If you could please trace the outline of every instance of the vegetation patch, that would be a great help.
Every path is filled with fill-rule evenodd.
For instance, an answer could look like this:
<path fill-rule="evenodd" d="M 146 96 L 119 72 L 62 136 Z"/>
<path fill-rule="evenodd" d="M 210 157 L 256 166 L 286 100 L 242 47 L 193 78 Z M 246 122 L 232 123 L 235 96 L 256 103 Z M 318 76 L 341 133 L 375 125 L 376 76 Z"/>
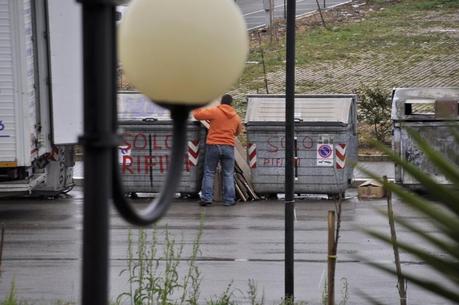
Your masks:
<path fill-rule="evenodd" d="M 403 0 L 399 1 L 379 0 L 358 1 L 324 12 L 325 28 L 317 14 L 297 20 L 296 49 L 296 93 L 301 94 L 309 94 L 356 93 L 362 86 L 379 88 L 389 95 L 393 87 L 450 87 L 459 86 L 459 62 L 456 57 L 459 46 L 459 2 L 454 0 Z M 281 21 L 277 21 L 271 30 L 258 34 L 251 34 L 251 49 L 247 66 L 240 80 L 230 92 L 236 97 L 236 105 L 240 114 L 245 115 L 247 94 L 262 93 L 272 93 L 277 94 L 285 92 L 285 24 Z M 370 144 L 364 139 L 372 137 L 365 129 L 359 129 L 362 134 L 361 141 L 366 147 Z"/>

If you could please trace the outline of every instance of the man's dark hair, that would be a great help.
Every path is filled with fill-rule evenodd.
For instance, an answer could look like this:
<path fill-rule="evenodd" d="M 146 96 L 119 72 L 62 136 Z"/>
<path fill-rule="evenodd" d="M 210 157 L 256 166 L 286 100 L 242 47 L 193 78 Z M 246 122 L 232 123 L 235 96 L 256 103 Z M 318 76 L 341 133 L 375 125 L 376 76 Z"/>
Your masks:
<path fill-rule="evenodd" d="M 224 95 L 223 95 L 221 100 L 221 104 L 231 105 L 233 101 L 233 99 L 231 95 L 227 94 L 226 94 Z"/>

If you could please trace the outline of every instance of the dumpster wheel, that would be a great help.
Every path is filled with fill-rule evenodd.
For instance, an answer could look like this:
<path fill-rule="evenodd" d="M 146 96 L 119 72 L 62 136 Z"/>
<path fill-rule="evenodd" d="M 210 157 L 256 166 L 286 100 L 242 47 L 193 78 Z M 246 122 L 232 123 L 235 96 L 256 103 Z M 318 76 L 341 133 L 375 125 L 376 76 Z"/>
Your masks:
<path fill-rule="evenodd" d="M 327 194 L 328 198 L 328 200 L 339 200 L 341 196 L 341 199 L 345 199 L 345 192 L 340 192 L 342 193 L 335 193 Z"/>
<path fill-rule="evenodd" d="M 183 199 L 199 200 L 200 198 L 200 197 L 199 193 L 180 193 L 180 198 Z"/>
<path fill-rule="evenodd" d="M 260 196 L 266 200 L 276 200 L 278 199 L 277 194 L 278 193 L 263 193 L 258 195 L 260 195 Z"/>

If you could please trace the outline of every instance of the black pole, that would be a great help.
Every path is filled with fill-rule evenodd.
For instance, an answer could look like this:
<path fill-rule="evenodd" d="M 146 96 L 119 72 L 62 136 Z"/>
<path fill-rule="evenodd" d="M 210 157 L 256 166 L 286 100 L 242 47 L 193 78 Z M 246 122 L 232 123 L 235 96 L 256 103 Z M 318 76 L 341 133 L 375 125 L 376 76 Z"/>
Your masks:
<path fill-rule="evenodd" d="M 286 48 L 286 97 L 285 138 L 285 217 L 285 299 L 294 301 L 294 211 L 295 207 L 294 194 L 294 112 L 295 90 L 295 36 L 296 0 L 287 0 L 287 25 Z"/>
<path fill-rule="evenodd" d="M 286 1 L 288 0 L 284 0 L 283 11 L 283 16 L 286 21 L 287 18 L 287 8 Z"/>
<path fill-rule="evenodd" d="M 109 209 L 109 200 L 111 196 L 112 162 L 112 149 L 115 144 L 115 138 L 112 133 L 112 115 L 114 84 L 113 65 L 116 61 L 113 42 L 115 27 L 115 6 L 111 1 L 103 0 L 78 0 L 82 3 L 83 25 L 83 57 L 84 91 L 84 135 L 79 139 L 84 148 L 84 208 L 83 231 L 83 262 L 82 285 L 82 305 L 108 305 L 108 277 Z"/>

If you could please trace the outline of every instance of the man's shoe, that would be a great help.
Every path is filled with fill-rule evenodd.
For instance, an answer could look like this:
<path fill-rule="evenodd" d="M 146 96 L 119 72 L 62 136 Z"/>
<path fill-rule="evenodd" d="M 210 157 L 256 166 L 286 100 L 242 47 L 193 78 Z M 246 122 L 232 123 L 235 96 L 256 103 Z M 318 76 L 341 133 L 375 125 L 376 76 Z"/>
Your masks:
<path fill-rule="evenodd" d="M 211 202 L 201 201 L 200 200 L 200 204 L 199 202 L 200 206 L 208 206 L 212 204 Z"/>
<path fill-rule="evenodd" d="M 225 201 L 224 206 L 232 206 L 236 205 L 236 202 L 226 202 Z"/>

